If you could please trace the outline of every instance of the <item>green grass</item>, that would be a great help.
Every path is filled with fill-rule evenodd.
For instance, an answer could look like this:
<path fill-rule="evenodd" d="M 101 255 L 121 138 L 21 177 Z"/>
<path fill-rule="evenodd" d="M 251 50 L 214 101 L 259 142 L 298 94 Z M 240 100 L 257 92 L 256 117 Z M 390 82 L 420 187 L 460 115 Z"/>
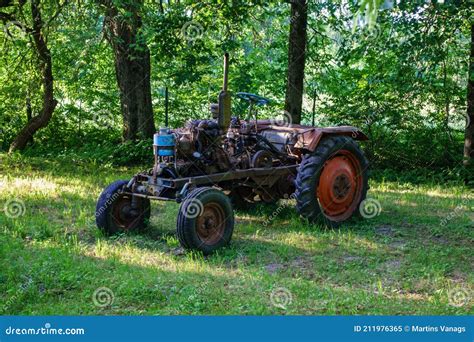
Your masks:
<path fill-rule="evenodd" d="M 261 224 L 276 210 L 276 206 L 257 206 L 250 212 L 237 212 L 234 236 L 230 246 L 207 258 L 195 253 L 181 253 L 174 232 L 178 205 L 171 203 L 153 202 L 151 227 L 141 235 L 124 235 L 111 238 L 104 237 L 95 226 L 94 216 L 95 202 L 102 189 L 114 180 L 128 178 L 139 169 L 103 168 L 77 161 L 11 158 L 1 155 L 0 208 L 13 199 L 24 202 L 24 214 L 16 218 L 9 218 L 4 211 L 0 213 L 0 309 L 2 314 L 51 315 L 56 314 L 164 314 L 253 314 L 257 315 L 280 314 L 326 315 L 343 314 L 472 314 L 474 283 L 473 193 L 459 184 L 417 184 L 371 180 L 369 196 L 380 202 L 382 210 L 377 217 L 353 222 L 335 230 L 308 224 L 299 219 L 290 202 L 268 226 Z M 108 287 L 114 294 L 113 304 L 103 307 L 93 304 L 93 293 L 100 287 Z M 292 296 L 283 308 L 272 304 L 272 293 L 282 287 Z M 469 298 L 458 307 L 450 304 L 448 295 L 457 291 L 467 294 Z"/>

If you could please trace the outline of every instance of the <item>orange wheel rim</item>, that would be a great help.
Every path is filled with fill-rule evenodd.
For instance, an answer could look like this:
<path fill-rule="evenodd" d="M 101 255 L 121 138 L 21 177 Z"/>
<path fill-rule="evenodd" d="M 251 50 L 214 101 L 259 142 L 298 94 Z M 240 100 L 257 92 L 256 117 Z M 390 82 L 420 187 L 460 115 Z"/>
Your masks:
<path fill-rule="evenodd" d="M 225 214 L 223 208 L 219 204 L 215 203 L 209 203 L 204 205 L 203 211 L 201 215 L 197 217 L 196 227 L 197 233 L 200 239 L 207 244 L 212 245 L 218 242 L 222 237 L 224 233 L 225 219 Z"/>
<path fill-rule="evenodd" d="M 346 150 L 341 150 L 324 164 L 316 191 L 317 198 L 325 216 L 334 221 L 342 221 L 350 217 L 355 209 L 361 198 L 363 182 L 361 165 L 357 158 L 350 152 Z"/>
<path fill-rule="evenodd" d="M 137 221 L 140 216 L 132 210 L 131 203 L 132 199 L 126 195 L 121 195 L 115 202 L 112 209 L 112 218 L 117 226 L 125 230 L 131 229 Z"/>

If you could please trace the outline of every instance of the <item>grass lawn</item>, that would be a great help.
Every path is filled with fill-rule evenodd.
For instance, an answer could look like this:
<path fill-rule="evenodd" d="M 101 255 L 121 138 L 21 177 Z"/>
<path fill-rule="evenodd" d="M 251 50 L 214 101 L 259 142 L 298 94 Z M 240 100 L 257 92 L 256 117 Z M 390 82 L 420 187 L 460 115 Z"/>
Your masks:
<path fill-rule="evenodd" d="M 474 299 L 474 199 L 472 191 L 459 184 L 414 184 L 371 179 L 369 197 L 377 200 L 383 210 L 374 218 L 359 220 L 334 230 L 308 224 L 298 218 L 291 201 L 274 206 L 256 206 L 249 212 L 236 212 L 236 225 L 231 246 L 208 258 L 195 253 L 182 253 L 174 233 L 178 204 L 153 202 L 150 228 L 141 235 L 123 235 L 111 238 L 104 237 L 95 225 L 94 211 L 97 197 L 106 185 L 118 179 L 127 179 L 139 169 L 123 169 L 49 159 L 13 159 L 0 155 L 0 248 L 0 314 L 28 315 L 83 314 L 87 315 L 140 314 L 174 315 L 179 314 L 331 315 L 372 314 L 472 314 Z M 267 226 L 262 223 L 276 212 L 276 216 Z"/>

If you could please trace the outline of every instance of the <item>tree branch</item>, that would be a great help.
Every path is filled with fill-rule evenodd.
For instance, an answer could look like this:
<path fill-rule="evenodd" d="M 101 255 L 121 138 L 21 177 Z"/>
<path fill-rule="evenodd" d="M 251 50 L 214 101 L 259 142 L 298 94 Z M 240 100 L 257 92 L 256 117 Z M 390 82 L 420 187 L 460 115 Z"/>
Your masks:
<path fill-rule="evenodd" d="M 62 9 L 68 4 L 68 0 L 65 0 L 63 3 L 63 4 L 58 3 L 58 8 L 57 10 L 51 18 L 46 22 L 44 26 L 46 27 L 50 25 L 61 13 Z"/>

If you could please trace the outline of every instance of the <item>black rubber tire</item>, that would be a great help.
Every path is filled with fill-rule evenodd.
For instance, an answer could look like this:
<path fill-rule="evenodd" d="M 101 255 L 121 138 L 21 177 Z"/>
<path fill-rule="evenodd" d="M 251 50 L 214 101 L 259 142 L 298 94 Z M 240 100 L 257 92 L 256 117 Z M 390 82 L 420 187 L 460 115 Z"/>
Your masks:
<path fill-rule="evenodd" d="M 112 183 L 104 189 L 99 198 L 96 205 L 96 223 L 99 229 L 100 229 L 107 235 L 111 235 L 127 231 L 138 231 L 145 228 L 149 221 L 150 217 L 150 200 L 145 198 L 137 197 L 137 199 L 139 206 L 139 213 L 137 217 L 131 220 L 130 224 L 126 227 L 120 224 L 114 216 L 114 207 L 119 201 L 121 199 L 125 200 L 129 198 L 129 195 L 122 195 L 122 191 L 124 187 L 128 182 L 127 180 L 119 180 Z"/>
<path fill-rule="evenodd" d="M 205 255 L 209 255 L 218 249 L 228 245 L 232 237 L 234 226 L 234 215 L 230 199 L 220 190 L 210 187 L 201 187 L 193 190 L 189 193 L 181 204 L 179 209 L 176 228 L 178 238 L 182 247 L 186 249 L 200 251 Z M 202 213 L 195 213 L 194 210 L 197 207 L 203 208 L 210 203 L 217 205 L 221 208 L 224 216 L 224 221 L 223 232 L 215 243 L 210 244 L 202 240 L 199 236 L 197 230 L 197 222 Z M 198 205 L 195 203 L 201 203 Z"/>
<path fill-rule="evenodd" d="M 316 149 L 312 154 L 305 156 L 299 167 L 296 182 L 296 207 L 299 214 L 312 223 L 321 223 L 331 227 L 337 227 L 355 216 L 359 215 L 359 208 L 360 204 L 366 197 L 368 186 L 368 169 L 369 163 L 363 152 L 354 140 L 346 136 L 329 136 L 322 139 Z M 362 170 L 362 190 L 360 199 L 357 204 L 350 217 L 343 221 L 336 221 L 332 220 L 325 215 L 316 197 L 315 192 L 318 186 L 321 173 L 323 169 L 324 163 L 342 149 L 347 150 L 353 154 L 359 162 Z"/>

